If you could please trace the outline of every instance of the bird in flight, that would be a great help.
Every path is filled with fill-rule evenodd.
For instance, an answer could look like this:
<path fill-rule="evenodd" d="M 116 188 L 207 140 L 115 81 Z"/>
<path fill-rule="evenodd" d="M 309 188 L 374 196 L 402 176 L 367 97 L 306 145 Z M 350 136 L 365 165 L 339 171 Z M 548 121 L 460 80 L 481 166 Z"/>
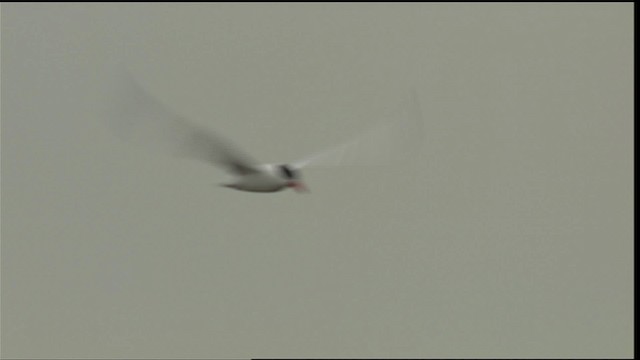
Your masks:
<path fill-rule="evenodd" d="M 137 82 L 131 74 L 127 73 L 121 80 L 117 94 L 118 98 L 108 119 L 113 130 L 125 140 L 141 142 L 162 152 L 203 161 L 222 168 L 234 177 L 233 181 L 220 185 L 237 190 L 251 192 L 278 192 L 289 188 L 299 192 L 308 192 L 308 188 L 302 180 L 301 169 L 311 166 L 346 166 L 355 164 L 364 159 L 382 160 L 399 148 L 407 148 L 408 139 L 417 135 L 416 129 L 421 132 L 421 118 L 415 89 L 412 93 L 412 109 L 404 126 L 402 121 L 376 127 L 346 142 L 295 161 L 286 163 L 260 163 L 233 143 L 216 133 L 187 120 L 173 111 L 151 95 Z"/>

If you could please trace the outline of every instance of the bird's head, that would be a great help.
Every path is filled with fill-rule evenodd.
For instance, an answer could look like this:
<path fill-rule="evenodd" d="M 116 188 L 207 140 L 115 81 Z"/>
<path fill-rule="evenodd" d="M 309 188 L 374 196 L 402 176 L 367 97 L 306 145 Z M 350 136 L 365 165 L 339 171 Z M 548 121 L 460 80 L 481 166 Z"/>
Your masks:
<path fill-rule="evenodd" d="M 298 192 L 309 192 L 308 188 L 304 184 L 301 179 L 300 171 L 292 167 L 287 165 L 279 165 L 279 170 L 280 174 L 287 182 L 287 186 L 292 188 Z"/>

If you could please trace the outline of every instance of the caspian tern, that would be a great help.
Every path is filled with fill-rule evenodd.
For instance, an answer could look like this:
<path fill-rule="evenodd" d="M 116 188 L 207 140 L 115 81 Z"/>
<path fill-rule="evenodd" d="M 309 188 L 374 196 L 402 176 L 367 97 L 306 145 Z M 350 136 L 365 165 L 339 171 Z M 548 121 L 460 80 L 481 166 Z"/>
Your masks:
<path fill-rule="evenodd" d="M 184 119 L 149 94 L 132 76 L 128 74 L 117 94 L 119 99 L 116 112 L 111 112 L 109 120 L 113 128 L 121 137 L 144 142 L 160 151 L 203 161 L 221 167 L 235 177 L 233 182 L 220 185 L 233 189 L 251 192 L 275 192 L 291 188 L 299 193 L 309 191 L 301 178 L 301 169 L 311 165 L 344 165 L 356 155 L 368 154 L 377 157 L 376 152 L 388 152 L 388 127 L 379 126 L 350 141 L 326 150 L 287 164 L 262 164 L 226 139 L 217 134 Z M 414 116 L 414 125 L 421 123 L 415 90 L 413 94 Z M 416 132 L 414 127 L 408 132 Z"/>

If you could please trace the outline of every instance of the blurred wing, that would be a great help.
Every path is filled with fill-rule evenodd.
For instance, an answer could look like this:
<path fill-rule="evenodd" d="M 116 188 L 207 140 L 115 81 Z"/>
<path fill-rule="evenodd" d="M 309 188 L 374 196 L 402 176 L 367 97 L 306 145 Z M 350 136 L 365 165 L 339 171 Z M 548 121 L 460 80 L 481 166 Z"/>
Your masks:
<path fill-rule="evenodd" d="M 216 134 L 188 121 L 176 114 L 163 104 L 149 94 L 130 74 L 126 73 L 119 80 L 115 103 L 107 119 L 110 126 L 120 137 L 128 141 L 141 143 L 159 152 L 205 161 L 224 168 L 234 174 L 241 175 L 257 172 L 256 167 L 257 162 L 236 147 L 232 143 Z"/>
<path fill-rule="evenodd" d="M 407 161 L 413 158 L 416 148 L 421 142 L 423 135 L 423 122 L 416 91 L 413 89 L 404 119 L 394 122 L 387 122 L 378 125 L 351 140 L 296 161 L 291 164 L 294 168 L 301 168 L 311 166 L 358 166 L 387 165 Z"/>
<path fill-rule="evenodd" d="M 357 138 L 353 140 L 313 154 L 303 159 L 291 163 L 291 166 L 298 169 L 312 165 L 319 166 L 338 166 L 342 164 L 348 152 L 349 148 L 355 146 Z"/>

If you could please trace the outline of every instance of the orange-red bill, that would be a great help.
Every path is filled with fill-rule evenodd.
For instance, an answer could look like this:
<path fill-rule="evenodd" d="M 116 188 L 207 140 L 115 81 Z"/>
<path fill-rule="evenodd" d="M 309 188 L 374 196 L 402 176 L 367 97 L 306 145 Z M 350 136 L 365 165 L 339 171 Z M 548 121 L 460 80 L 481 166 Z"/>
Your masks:
<path fill-rule="evenodd" d="M 309 190 L 305 185 L 305 184 L 299 181 L 290 181 L 288 184 L 288 186 L 294 189 L 295 191 L 300 192 L 309 192 Z"/>

